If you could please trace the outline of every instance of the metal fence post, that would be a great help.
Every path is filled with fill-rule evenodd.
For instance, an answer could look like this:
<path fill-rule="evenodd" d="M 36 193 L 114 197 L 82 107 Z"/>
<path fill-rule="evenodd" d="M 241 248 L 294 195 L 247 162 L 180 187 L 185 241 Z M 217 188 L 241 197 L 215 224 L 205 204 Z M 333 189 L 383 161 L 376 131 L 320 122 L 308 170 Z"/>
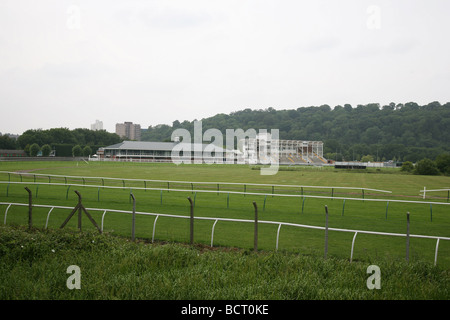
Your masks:
<path fill-rule="evenodd" d="M 437 261 L 438 250 L 439 242 L 440 238 L 438 238 L 436 243 L 435 252 L 435 257 L 434 264 L 436 267 Z"/>
<path fill-rule="evenodd" d="M 303 215 L 304 209 L 305 197 L 303 197 L 302 204 L 302 210 L 301 212 Z"/>
<path fill-rule="evenodd" d="M 280 223 L 278 228 L 277 231 L 276 246 L 276 251 L 278 251 L 279 237 L 279 235 L 282 224 Z"/>
<path fill-rule="evenodd" d="M 78 227 L 81 232 L 82 220 L 82 212 L 81 205 L 82 201 L 81 194 L 77 191 L 75 189 L 75 192 L 77 195 L 79 199 L 78 204 Z"/>
<path fill-rule="evenodd" d="M 386 208 L 385 219 L 387 220 L 388 213 L 389 201 L 387 201 Z"/>
<path fill-rule="evenodd" d="M 135 197 L 133 193 L 130 193 L 130 195 L 133 200 L 133 206 L 132 223 L 132 241 L 135 241 L 135 224 L 136 206 L 136 202 Z"/>
<path fill-rule="evenodd" d="M 83 210 L 89 219 L 101 234 L 103 232 L 102 231 L 95 221 L 82 204 L 82 198 L 80 193 L 77 190 L 73 191 L 77 194 L 78 198 L 78 202 L 77 204 L 66 219 L 62 224 L 60 228 L 62 229 L 76 212 L 78 209 L 78 227 L 81 232 L 82 209 Z"/>
<path fill-rule="evenodd" d="M 211 247 L 213 247 L 214 231 L 216 225 L 218 221 L 218 219 L 216 219 L 212 227 L 211 236 Z"/>
<path fill-rule="evenodd" d="M 354 236 L 353 236 L 351 249 L 350 262 L 351 263 L 353 258 L 353 254 L 355 241 L 356 237 L 358 233 L 359 232 L 355 232 Z"/>
<path fill-rule="evenodd" d="M 258 210 L 257 205 L 255 201 L 253 201 L 253 205 L 255 209 L 255 216 L 254 233 L 254 251 L 256 252 L 258 249 Z"/>
<path fill-rule="evenodd" d="M 328 208 L 326 204 L 325 206 L 326 217 L 325 222 L 325 243 L 324 256 L 325 260 L 327 258 L 328 244 Z"/>
<path fill-rule="evenodd" d="M 32 194 L 31 190 L 27 187 L 25 187 L 25 189 L 28 193 L 29 195 L 29 206 L 28 217 L 28 221 L 29 229 L 33 228 L 32 227 Z"/>
<path fill-rule="evenodd" d="M 407 225 L 406 242 L 406 261 L 409 261 L 409 255 L 410 235 L 410 214 L 411 213 L 407 212 Z"/>
<path fill-rule="evenodd" d="M 193 244 L 194 232 L 194 215 L 193 202 L 191 198 L 190 197 L 186 198 L 189 200 L 190 204 L 190 242 L 191 246 Z"/>

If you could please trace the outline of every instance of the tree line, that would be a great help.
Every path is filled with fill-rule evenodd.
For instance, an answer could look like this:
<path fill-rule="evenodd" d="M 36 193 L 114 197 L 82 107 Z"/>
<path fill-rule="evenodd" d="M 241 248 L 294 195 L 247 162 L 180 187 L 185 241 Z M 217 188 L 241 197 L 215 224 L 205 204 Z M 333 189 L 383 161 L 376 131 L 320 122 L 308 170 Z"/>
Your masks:
<path fill-rule="evenodd" d="M 324 141 L 324 158 L 340 161 L 360 160 L 364 157 L 379 161 L 387 160 L 416 162 L 425 158 L 435 159 L 441 154 L 450 152 L 450 102 L 443 105 L 436 101 L 425 105 L 419 105 L 413 102 L 403 104 L 391 103 L 383 106 L 373 103 L 354 107 L 349 104 L 339 105 L 332 108 L 326 105 L 277 110 L 273 108 L 261 109 L 246 109 L 228 114 L 219 114 L 202 120 L 203 132 L 210 128 L 217 128 L 225 135 L 226 129 L 268 129 L 279 129 L 279 139 Z M 142 133 L 142 140 L 149 141 L 170 141 L 173 130 L 177 128 L 183 128 L 189 130 L 193 136 L 194 121 L 182 121 L 176 120 L 170 125 L 161 125 L 151 126 Z"/>
<path fill-rule="evenodd" d="M 0 149 L 19 149 L 23 150 L 30 156 L 35 156 L 41 151 L 43 156 L 48 156 L 54 149 L 56 156 L 68 157 L 73 156 L 86 156 L 91 155 L 96 152 L 98 148 L 121 142 L 121 138 L 116 133 L 110 133 L 105 130 L 98 130 L 98 131 L 81 128 L 72 130 L 65 128 L 53 128 L 48 130 L 36 129 L 31 129 L 26 131 L 16 139 L 11 138 L 6 135 L 0 136 Z"/>
<path fill-rule="evenodd" d="M 415 174 L 424 175 L 440 175 L 438 174 L 450 175 L 450 153 L 440 154 L 442 155 L 437 156 L 436 160 L 432 160 L 427 158 L 422 159 L 415 164 L 410 161 L 403 162 L 401 167 L 401 171 Z"/>
<path fill-rule="evenodd" d="M 315 106 L 278 110 L 271 108 L 253 110 L 248 108 L 228 114 L 221 113 L 208 118 L 201 119 L 203 132 L 213 128 L 218 129 L 225 135 L 227 129 L 268 129 L 279 129 L 279 139 L 324 141 L 324 158 L 340 161 L 362 160 L 369 159 L 375 161 L 391 160 L 402 162 L 409 161 L 415 163 L 426 158 L 435 161 L 439 155 L 450 153 L 450 102 L 442 105 L 438 102 L 432 102 L 425 105 L 419 105 L 413 101 L 403 104 L 391 103 L 383 106 L 373 103 L 354 107 L 349 104 L 339 105 L 332 108 L 328 105 Z M 21 149 L 30 152 L 31 145 L 36 144 L 42 149 L 46 144 L 60 156 L 73 156 L 75 146 L 80 146 L 83 150 L 87 145 L 93 153 L 100 147 L 122 142 L 117 134 L 103 130 L 97 131 L 86 129 L 55 128 L 46 130 L 32 129 L 25 131 L 17 140 L 4 135 L 0 137 L 0 149 Z M 188 129 L 193 137 L 194 121 L 183 121 L 175 120 L 171 125 L 163 124 L 151 126 L 141 132 L 142 141 L 170 141 L 172 132 L 178 128 Z M 74 152 L 79 154 L 78 147 Z M 43 151 L 48 152 L 46 146 Z"/>

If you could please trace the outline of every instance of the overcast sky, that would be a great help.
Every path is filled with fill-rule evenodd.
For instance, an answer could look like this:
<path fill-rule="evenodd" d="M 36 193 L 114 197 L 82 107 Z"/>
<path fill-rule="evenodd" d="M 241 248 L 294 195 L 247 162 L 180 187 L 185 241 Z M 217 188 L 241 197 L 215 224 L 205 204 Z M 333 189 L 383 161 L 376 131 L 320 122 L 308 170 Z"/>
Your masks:
<path fill-rule="evenodd" d="M 0 132 L 20 134 L 28 129 L 70 128 L 87 128 L 98 119 L 104 122 L 104 129 L 114 133 L 116 123 L 127 121 L 141 124 L 142 128 L 162 123 L 170 124 L 175 120 L 193 120 L 244 109 L 288 109 L 311 106 L 378 103 L 382 104 L 414 102 L 425 104 L 433 101 L 450 102 L 450 0 L 394 0 L 390 1 L 340 0 L 305 1 L 295 0 L 92 0 L 88 1 L 76 0 L 0 0 Z"/>

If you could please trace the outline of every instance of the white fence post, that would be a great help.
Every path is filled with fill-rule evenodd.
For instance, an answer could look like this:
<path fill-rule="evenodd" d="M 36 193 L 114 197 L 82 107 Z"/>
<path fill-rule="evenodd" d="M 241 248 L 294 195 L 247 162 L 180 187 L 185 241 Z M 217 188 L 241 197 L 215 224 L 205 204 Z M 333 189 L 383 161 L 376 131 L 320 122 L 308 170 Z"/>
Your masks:
<path fill-rule="evenodd" d="M 152 243 L 154 242 L 155 232 L 156 223 L 159 217 L 159 215 L 156 215 L 156 216 L 153 227 L 152 238 Z"/>
<path fill-rule="evenodd" d="M 6 221 L 7 213 L 12 204 L 13 203 L 9 204 L 9 205 L 6 210 L 5 213 L 4 219 L 4 223 L 6 226 Z"/>
<path fill-rule="evenodd" d="M 281 227 L 282 224 L 280 223 L 277 231 L 276 246 L 276 251 L 278 251 L 279 235 Z"/>
<path fill-rule="evenodd" d="M 354 247 L 356 237 L 358 233 L 359 232 L 355 232 L 354 236 L 353 237 L 351 249 L 350 263 L 352 262 Z"/>
<path fill-rule="evenodd" d="M 440 238 L 438 238 L 436 244 L 435 253 L 435 257 L 434 264 L 436 267 L 437 261 L 438 249 Z"/>
<path fill-rule="evenodd" d="M 211 247 L 213 247 L 213 242 L 214 234 L 215 226 L 218 221 L 218 219 L 216 219 L 213 225 L 211 235 Z"/>
<path fill-rule="evenodd" d="M 103 233 L 104 227 L 104 218 L 107 211 L 108 210 L 104 210 L 103 215 L 102 213 L 101 226 L 101 230 Z"/>
<path fill-rule="evenodd" d="M 50 214 L 54 208 L 53 206 L 49 211 L 47 215 L 45 227 L 46 230 L 47 228 Z"/>

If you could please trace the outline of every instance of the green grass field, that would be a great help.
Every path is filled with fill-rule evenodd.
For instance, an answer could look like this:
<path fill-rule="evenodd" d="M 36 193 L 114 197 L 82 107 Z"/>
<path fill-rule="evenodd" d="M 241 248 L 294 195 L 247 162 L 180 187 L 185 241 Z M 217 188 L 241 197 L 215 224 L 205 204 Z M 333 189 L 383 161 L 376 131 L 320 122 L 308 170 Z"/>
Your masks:
<path fill-rule="evenodd" d="M 435 267 L 428 263 L 396 261 L 381 257 L 373 261 L 381 270 L 380 289 L 370 289 L 366 286 L 370 276 L 367 271 L 368 263 L 350 262 L 332 257 L 325 259 L 292 252 L 284 253 L 269 251 L 255 253 L 251 250 L 226 248 L 210 248 L 206 246 L 171 243 L 148 244 L 141 241 L 134 242 L 108 234 L 100 234 L 94 231 L 79 232 L 72 230 L 49 229 L 45 231 L 18 226 L 0 226 L 0 300 L 188 300 L 197 305 L 207 300 L 245 300 L 245 304 L 253 303 L 249 300 L 446 300 L 450 297 L 450 275 L 448 271 Z M 67 267 L 73 265 L 80 267 L 80 290 L 69 290 L 66 284 L 71 273 L 67 273 Z M 166 314 L 180 315 L 180 310 L 166 304 L 161 308 L 156 304 L 144 305 L 153 312 L 158 309 Z M 271 316 L 277 316 L 276 312 L 269 306 Z M 297 307 L 305 310 L 306 305 L 301 303 Z"/>
<path fill-rule="evenodd" d="M 406 212 L 410 212 L 410 234 L 450 237 L 450 206 L 441 204 L 398 203 L 392 200 L 423 201 L 419 192 L 425 187 L 429 190 L 450 187 L 450 178 L 443 176 L 422 176 L 403 174 L 396 169 L 389 169 L 361 171 L 343 171 L 328 167 L 281 168 L 277 175 L 263 176 L 257 168 L 244 165 L 186 165 L 92 162 L 0 162 L 0 171 L 13 172 L 22 172 L 22 176 L 0 173 L 0 182 L 27 182 L 27 184 L 0 183 L 0 202 L 28 203 L 28 194 L 23 187 L 28 186 L 33 193 L 33 204 L 54 205 L 73 207 L 77 204 L 76 190 L 82 193 L 84 207 L 125 210 L 132 211 L 131 191 L 136 199 L 136 212 L 162 213 L 189 216 L 189 204 L 187 197 L 195 198 L 195 216 L 254 220 L 253 200 L 258 204 L 259 220 L 282 222 L 319 226 L 325 226 L 325 206 L 329 207 L 329 228 L 399 233 L 406 234 Z M 393 260 L 405 260 L 406 237 L 357 234 L 352 261 L 371 261 L 380 257 L 389 257 Z M 324 231 L 282 225 L 279 236 L 278 250 L 322 257 L 324 253 Z M 227 222 L 219 221 L 214 228 L 214 246 L 233 247 L 248 249 L 253 247 L 253 223 Z M 155 239 L 159 241 L 189 242 L 189 219 L 179 219 L 159 216 L 155 230 Z M 354 233 L 329 231 L 328 256 L 349 260 Z M 410 238 L 410 260 L 434 264 L 436 239 Z M 131 214 L 107 212 L 104 218 L 104 232 L 131 237 Z M 120 180 L 82 179 L 47 177 L 34 174 L 135 179 L 205 182 L 225 182 L 248 183 L 245 187 L 220 184 L 218 193 L 216 184 L 183 184 L 159 182 Z M 259 223 L 258 250 L 275 251 L 278 225 Z M 213 220 L 195 220 L 195 244 L 210 245 Z M 152 238 L 155 216 L 136 215 L 136 237 L 148 240 Z M 10 207 L 6 220 L 7 224 L 27 225 L 27 207 Z M 437 265 L 446 269 L 450 269 L 450 241 L 443 240 L 439 242 Z M 271 187 L 271 185 L 350 187 L 390 190 L 391 194 L 353 189 L 289 188 Z M 48 222 L 48 228 L 59 228 L 69 214 L 70 210 L 54 209 Z M 40 228 L 45 225 L 49 209 L 35 207 L 33 211 L 33 225 Z M 447 192 L 428 193 L 427 201 L 447 203 Z M 103 212 L 90 211 L 96 222 L 100 224 Z M 83 220 L 83 230 L 90 230 L 94 228 L 84 215 Z M 272 196 L 272 192 L 295 194 L 299 197 L 284 197 Z M 76 215 L 65 228 L 77 229 Z M 0 205 L 0 214 L 3 220 L 7 205 Z M 231 193 L 242 190 L 261 195 Z M 188 190 L 183 192 L 170 191 L 168 187 Z M 116 189 L 98 188 L 103 185 L 116 187 Z M 249 185 L 251 183 L 270 185 L 265 187 Z M 330 197 L 334 199 L 312 198 L 307 196 Z M 372 198 L 383 199 L 377 203 L 368 200 Z M 65 183 L 85 185 L 68 187 Z M 44 185 L 48 182 L 64 185 Z M 212 192 L 204 193 L 199 190 L 208 190 Z"/>

